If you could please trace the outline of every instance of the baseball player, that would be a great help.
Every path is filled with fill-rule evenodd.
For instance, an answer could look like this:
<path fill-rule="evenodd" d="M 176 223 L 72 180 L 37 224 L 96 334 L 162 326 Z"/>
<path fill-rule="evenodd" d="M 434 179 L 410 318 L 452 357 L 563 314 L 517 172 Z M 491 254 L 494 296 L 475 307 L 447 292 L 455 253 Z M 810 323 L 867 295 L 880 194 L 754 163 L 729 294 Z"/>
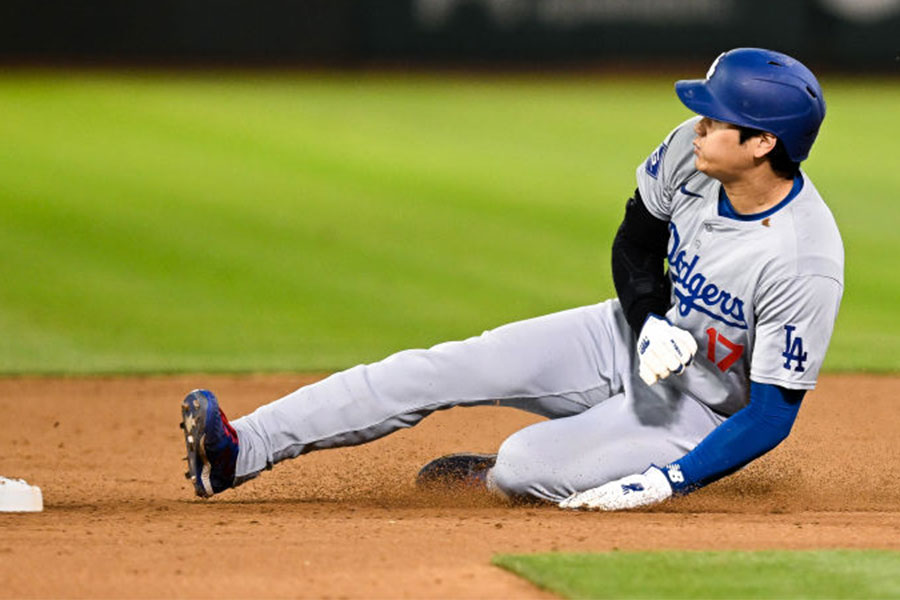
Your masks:
<path fill-rule="evenodd" d="M 825 115 L 823 93 L 814 75 L 796 59 L 774 51 L 744 47 L 720 54 L 703 79 L 676 82 L 677 97 L 698 115 L 677 126 L 637 170 L 637 185 L 613 244 L 612 270 L 618 298 L 499 327 L 470 339 L 399 352 L 379 362 L 354 367 L 296 391 L 229 424 L 211 391 L 192 391 L 181 404 L 190 472 L 197 495 L 208 497 L 249 480 L 280 461 L 317 450 L 365 443 L 415 424 L 434 411 L 456 406 L 498 405 L 515 407 L 549 417 L 506 438 L 496 454 L 458 454 L 439 458 L 419 471 L 419 484 L 480 486 L 507 498 L 543 499 L 570 509 L 618 510 L 651 504 L 698 488 L 733 472 L 777 446 L 789 433 L 806 391 L 814 387 L 830 339 L 843 291 L 843 248 L 833 216 L 799 163 L 807 158 Z"/>

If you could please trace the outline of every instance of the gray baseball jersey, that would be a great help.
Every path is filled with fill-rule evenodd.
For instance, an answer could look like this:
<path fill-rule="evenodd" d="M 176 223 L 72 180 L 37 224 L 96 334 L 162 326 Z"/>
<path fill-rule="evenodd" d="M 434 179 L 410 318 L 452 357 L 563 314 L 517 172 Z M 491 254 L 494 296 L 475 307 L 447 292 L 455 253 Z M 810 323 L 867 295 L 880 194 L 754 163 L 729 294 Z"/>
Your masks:
<path fill-rule="evenodd" d="M 669 222 L 669 274 L 672 285 L 672 305 L 666 316 L 673 324 L 692 332 L 700 347 L 693 367 L 669 382 L 721 413 L 729 416 L 747 404 L 750 380 L 796 389 L 813 389 L 832 333 L 843 290 L 843 246 L 833 216 L 805 172 L 790 196 L 772 209 L 753 216 L 721 216 L 722 183 L 694 169 L 693 145 L 695 117 L 677 127 L 637 171 L 638 185 L 646 207 L 656 217 Z"/>
<path fill-rule="evenodd" d="M 489 488 L 506 495 L 526 495 L 557 502 L 572 494 L 645 469 L 649 464 L 669 464 L 691 450 L 730 415 L 747 404 L 750 380 L 806 390 L 814 385 L 830 337 L 842 290 L 842 253 L 840 239 L 832 216 L 805 174 L 795 193 L 770 213 L 743 220 L 719 215 L 720 183 L 695 170 L 691 146 L 693 119 L 676 128 L 638 171 L 639 190 L 651 214 L 670 222 L 669 272 L 672 283 L 672 305 L 666 317 L 695 336 L 700 348 L 691 367 L 648 388 L 638 375 L 634 336 L 616 299 L 505 325 L 466 340 L 400 352 L 375 363 L 357 366 L 300 389 L 233 422 L 241 444 L 235 473 L 239 483 L 280 461 L 312 451 L 364 443 L 415 424 L 434 411 L 456 406 L 503 405 L 531 411 L 550 418 L 512 434 L 500 447 L 496 464 L 487 477 Z"/>

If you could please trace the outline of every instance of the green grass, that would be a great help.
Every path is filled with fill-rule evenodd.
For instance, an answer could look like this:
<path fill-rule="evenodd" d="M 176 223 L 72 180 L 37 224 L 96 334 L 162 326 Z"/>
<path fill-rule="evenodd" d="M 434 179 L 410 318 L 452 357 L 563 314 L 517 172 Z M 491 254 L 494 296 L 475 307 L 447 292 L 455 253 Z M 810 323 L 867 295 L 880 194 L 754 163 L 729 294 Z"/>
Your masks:
<path fill-rule="evenodd" d="M 617 552 L 597 554 L 502 555 L 494 558 L 493 563 L 528 579 L 537 585 L 567 598 L 730 599 L 768 598 L 791 599 L 808 598 L 855 599 L 900 598 L 900 553 L 888 551 L 824 550 L 820 551 L 702 552 Z"/>
<path fill-rule="evenodd" d="M 375 360 L 395 350 L 469 336 L 505 322 L 605 299 L 614 294 L 609 271 L 609 245 L 634 182 L 634 168 L 676 123 L 690 115 L 675 99 L 670 78 L 628 79 L 590 77 L 549 79 L 429 77 L 425 76 L 70 73 L 12 71 L 0 76 L 0 373 L 319 370 Z M 900 280 L 892 274 L 900 240 L 893 232 L 900 219 L 900 170 L 894 167 L 900 85 L 895 81 L 826 81 L 830 114 L 808 169 L 838 217 L 847 249 L 847 284 L 843 307 L 826 368 L 893 371 L 900 369 Z"/>

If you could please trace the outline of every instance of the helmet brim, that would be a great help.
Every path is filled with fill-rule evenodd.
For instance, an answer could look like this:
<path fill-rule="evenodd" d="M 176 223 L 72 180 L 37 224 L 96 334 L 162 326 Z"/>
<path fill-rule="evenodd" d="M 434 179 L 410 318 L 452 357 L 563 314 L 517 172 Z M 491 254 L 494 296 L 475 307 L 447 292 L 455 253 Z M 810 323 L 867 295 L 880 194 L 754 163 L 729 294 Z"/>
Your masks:
<path fill-rule="evenodd" d="M 721 102 L 717 100 L 710 90 L 706 79 L 696 79 L 694 80 L 680 80 L 675 83 L 676 94 L 684 105 L 692 111 L 702 116 L 737 125 L 746 125 L 740 117 L 732 112 Z"/>

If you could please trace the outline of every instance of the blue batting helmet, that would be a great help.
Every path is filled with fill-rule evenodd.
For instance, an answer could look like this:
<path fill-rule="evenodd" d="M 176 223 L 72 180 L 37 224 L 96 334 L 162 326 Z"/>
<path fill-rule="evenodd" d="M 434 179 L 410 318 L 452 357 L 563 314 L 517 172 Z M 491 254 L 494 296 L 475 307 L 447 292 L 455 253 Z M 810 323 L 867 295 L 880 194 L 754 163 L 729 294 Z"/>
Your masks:
<path fill-rule="evenodd" d="M 737 125 L 769 132 L 782 141 L 790 158 L 797 163 L 806 159 L 824 118 L 826 107 L 821 87 L 812 72 L 799 61 L 782 53 L 758 48 L 738 48 L 723 53 L 712 63 L 705 80 L 682 80 L 675 83 L 676 92 L 681 101 L 691 110 L 703 116 Z"/>

